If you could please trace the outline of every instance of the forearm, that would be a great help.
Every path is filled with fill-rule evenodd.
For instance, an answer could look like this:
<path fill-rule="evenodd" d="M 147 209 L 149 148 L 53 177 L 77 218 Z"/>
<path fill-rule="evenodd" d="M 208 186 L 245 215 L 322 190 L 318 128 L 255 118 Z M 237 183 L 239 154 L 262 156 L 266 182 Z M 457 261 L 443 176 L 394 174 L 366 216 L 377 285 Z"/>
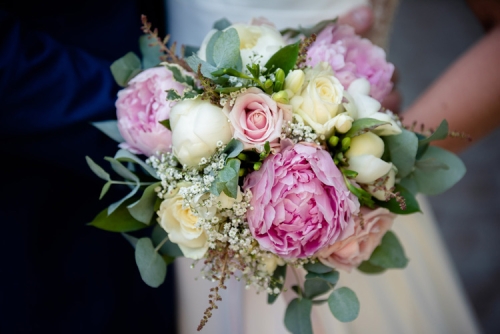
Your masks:
<path fill-rule="evenodd" d="M 455 138 L 450 138 L 435 143 L 440 146 L 455 152 L 459 152 L 476 142 L 500 125 L 500 25 L 497 25 L 475 45 L 456 61 L 418 100 L 413 103 L 403 115 L 403 124 L 410 125 L 415 121 L 419 124 L 424 124 L 426 128 L 436 128 L 443 119 L 447 119 L 451 130 L 466 133 L 471 137 L 472 141 Z"/>

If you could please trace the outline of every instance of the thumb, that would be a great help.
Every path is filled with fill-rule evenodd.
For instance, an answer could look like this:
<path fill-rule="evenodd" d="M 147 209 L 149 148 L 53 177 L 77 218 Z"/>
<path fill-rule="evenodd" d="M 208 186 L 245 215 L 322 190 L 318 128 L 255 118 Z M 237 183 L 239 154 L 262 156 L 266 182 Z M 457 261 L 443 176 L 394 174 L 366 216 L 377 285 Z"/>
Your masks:
<path fill-rule="evenodd" d="M 352 26 L 357 34 L 362 35 L 368 32 L 372 28 L 374 19 L 373 15 L 373 11 L 371 7 L 367 6 L 361 6 L 352 10 L 346 14 L 339 17 L 338 24 L 346 24 Z"/>

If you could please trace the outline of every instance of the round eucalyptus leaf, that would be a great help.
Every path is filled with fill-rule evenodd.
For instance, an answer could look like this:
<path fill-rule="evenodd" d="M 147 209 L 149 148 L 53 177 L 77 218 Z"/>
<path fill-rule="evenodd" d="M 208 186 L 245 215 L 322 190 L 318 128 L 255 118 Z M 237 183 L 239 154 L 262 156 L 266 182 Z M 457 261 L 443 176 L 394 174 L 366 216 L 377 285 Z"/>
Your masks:
<path fill-rule="evenodd" d="M 342 287 L 333 291 L 330 295 L 328 299 L 328 304 L 331 312 L 339 321 L 344 322 L 349 322 L 355 320 L 359 314 L 360 306 L 359 300 L 354 292 L 350 289 L 346 287 Z"/>

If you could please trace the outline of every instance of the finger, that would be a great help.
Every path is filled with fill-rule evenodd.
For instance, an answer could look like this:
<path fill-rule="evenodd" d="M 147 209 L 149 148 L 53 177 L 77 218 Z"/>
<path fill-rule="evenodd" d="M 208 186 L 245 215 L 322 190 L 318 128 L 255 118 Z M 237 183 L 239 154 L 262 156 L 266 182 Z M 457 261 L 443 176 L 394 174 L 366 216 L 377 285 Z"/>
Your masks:
<path fill-rule="evenodd" d="M 374 20 L 372 8 L 368 6 L 361 6 L 354 9 L 345 15 L 340 16 L 338 22 L 341 24 L 345 24 L 349 25 L 353 27 L 356 33 L 362 35 L 366 33 L 372 28 Z"/>
<path fill-rule="evenodd" d="M 394 91 L 390 92 L 382 102 L 382 106 L 387 109 L 390 110 L 395 113 L 399 113 L 401 110 L 402 101 L 402 97 L 398 90 L 392 90 Z"/>

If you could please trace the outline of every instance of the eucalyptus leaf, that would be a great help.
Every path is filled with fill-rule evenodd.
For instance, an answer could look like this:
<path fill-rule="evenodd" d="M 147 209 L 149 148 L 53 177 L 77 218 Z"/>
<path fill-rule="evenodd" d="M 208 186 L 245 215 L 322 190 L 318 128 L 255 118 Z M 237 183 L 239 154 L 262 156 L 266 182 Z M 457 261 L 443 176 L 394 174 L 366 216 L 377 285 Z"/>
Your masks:
<path fill-rule="evenodd" d="M 304 35 L 305 37 L 309 37 L 313 34 L 317 34 L 323 30 L 327 26 L 331 24 L 333 24 L 337 22 L 337 17 L 336 19 L 330 20 L 325 20 L 321 21 L 312 27 L 306 28 L 308 27 L 303 27 L 301 26 L 297 29 L 288 28 L 281 31 L 279 32 L 283 35 L 288 35 L 290 39 L 291 38 L 297 37 L 299 35 Z"/>
<path fill-rule="evenodd" d="M 220 19 L 213 24 L 213 28 L 219 30 L 223 30 L 227 28 L 232 25 L 230 21 L 226 18 L 221 18 L 223 19 Z"/>
<path fill-rule="evenodd" d="M 162 184 L 158 182 L 148 186 L 144 191 L 140 199 L 136 202 L 131 204 L 127 207 L 131 215 L 137 220 L 143 223 L 148 225 L 151 221 L 155 212 L 154 208 L 158 195 L 155 189 Z"/>
<path fill-rule="evenodd" d="M 169 240 L 160 247 L 159 251 L 161 254 L 169 256 L 174 258 L 184 256 L 178 245 Z M 158 246 L 168 235 L 164 229 L 159 225 L 157 223 L 153 229 L 151 237 L 155 246 Z"/>
<path fill-rule="evenodd" d="M 282 266 L 277 266 L 273 274 L 273 280 L 274 284 L 271 286 L 274 288 L 278 288 L 281 294 L 281 292 L 283 288 L 284 282 L 286 278 L 286 268 L 287 268 L 286 264 Z M 268 294 L 268 301 L 267 299 L 268 304 L 273 304 L 279 295 L 279 294 L 280 293 L 276 294 L 272 293 L 274 294 Z"/>
<path fill-rule="evenodd" d="M 126 87 L 129 81 L 136 75 L 141 71 L 141 62 L 138 56 L 134 52 L 129 52 L 124 56 L 113 62 L 110 68 L 112 74 L 117 84 L 122 87 Z"/>
<path fill-rule="evenodd" d="M 387 270 L 386 269 L 381 267 L 376 266 L 372 264 L 368 261 L 363 261 L 358 267 L 357 269 L 362 272 L 368 274 L 378 274 L 383 272 Z"/>
<path fill-rule="evenodd" d="M 333 285 L 334 285 L 338 282 L 339 278 L 339 272 L 334 270 L 333 271 L 321 274 L 316 273 L 312 272 L 308 272 L 305 277 L 307 279 L 317 278 L 328 282 Z"/>
<path fill-rule="evenodd" d="M 287 45 L 288 46 L 283 47 L 274 54 L 270 58 L 265 65 L 267 73 L 272 73 L 280 67 L 285 73 L 285 77 L 289 72 L 289 71 L 293 69 L 296 63 L 298 57 L 299 49 L 299 42 L 296 43 Z"/>
<path fill-rule="evenodd" d="M 313 334 L 312 329 L 311 317 L 312 303 L 311 299 L 300 298 L 294 298 L 289 304 L 286 310 L 285 315 L 285 320 L 284 320 L 286 328 L 293 334 Z"/>
<path fill-rule="evenodd" d="M 465 174 L 466 168 L 461 159 L 454 154 L 446 150 L 434 146 L 430 146 L 420 160 L 432 159 L 449 167 L 449 169 L 421 170 L 420 168 L 416 168 L 412 173 L 419 192 L 428 195 L 435 195 L 443 192 L 447 190 L 457 183 Z"/>
<path fill-rule="evenodd" d="M 387 148 L 390 153 L 390 160 L 398 168 L 398 177 L 402 178 L 408 175 L 412 170 L 414 166 L 418 147 L 418 140 L 416 135 L 412 132 L 402 128 L 402 133 L 398 135 L 384 136 L 383 138 Z"/>
<path fill-rule="evenodd" d="M 137 241 L 135 252 L 135 258 L 142 280 L 148 285 L 155 288 L 161 285 L 164 281 L 166 277 L 167 267 L 165 262 L 161 256 L 155 250 L 151 239 L 147 238 L 142 238 Z"/>
<path fill-rule="evenodd" d="M 416 195 L 418 191 L 418 188 L 412 173 L 406 177 L 402 179 L 401 179 L 399 184 L 408 191 L 414 195 Z"/>
<path fill-rule="evenodd" d="M 134 249 L 135 249 L 137 243 L 139 239 L 126 233 L 121 233 L 124 238 L 131 244 Z"/>
<path fill-rule="evenodd" d="M 88 165 L 93 172 L 100 178 L 107 181 L 110 181 L 110 175 L 101 167 L 97 164 L 88 156 L 86 156 L 86 160 Z"/>
<path fill-rule="evenodd" d="M 226 146 L 223 152 L 223 153 L 227 154 L 227 159 L 236 157 L 242 152 L 244 147 L 241 141 L 238 140 L 233 138 Z"/>
<path fill-rule="evenodd" d="M 352 124 L 351 129 L 344 135 L 347 137 L 355 137 L 365 133 L 373 130 L 380 126 L 388 124 L 390 124 L 389 122 L 377 120 L 378 119 L 366 118 L 356 119 Z"/>
<path fill-rule="evenodd" d="M 137 175 L 136 175 L 126 167 L 119 161 L 114 158 L 109 157 L 105 157 L 104 159 L 110 162 L 111 166 L 116 173 L 126 179 L 132 181 L 139 182 L 139 179 Z"/>
<path fill-rule="evenodd" d="M 421 171 L 426 172 L 430 172 L 435 171 L 441 169 L 448 170 L 449 166 L 442 162 L 434 158 L 425 158 L 427 159 L 422 159 L 418 160 L 415 164 L 415 168 Z"/>
<path fill-rule="evenodd" d="M 213 55 L 214 53 L 214 47 L 215 43 L 222 34 L 222 31 L 216 31 L 211 37 L 209 41 L 205 50 L 205 58 L 208 63 L 215 66 L 215 63 Z"/>
<path fill-rule="evenodd" d="M 119 131 L 117 124 L 118 122 L 115 120 L 107 120 L 109 121 L 93 122 L 91 123 L 92 125 L 101 131 L 109 137 L 119 143 L 125 142 L 120 132 Z"/>
<path fill-rule="evenodd" d="M 318 296 L 326 293 L 331 290 L 332 286 L 326 281 L 322 279 L 318 278 L 311 278 L 306 280 L 304 283 L 304 289 L 305 297 L 311 299 L 312 299 Z"/>
<path fill-rule="evenodd" d="M 220 69 L 223 68 L 232 68 L 241 71 L 242 67 L 242 62 L 240 50 L 240 40 L 236 28 L 230 28 L 220 33 L 222 34 L 217 38 L 214 44 L 213 51 L 213 62 L 216 68 Z"/>
<path fill-rule="evenodd" d="M 331 312 L 339 321 L 344 322 L 349 322 L 354 320 L 358 317 L 360 309 L 360 304 L 358 299 L 355 293 L 350 289 L 346 287 L 341 287 L 341 288 L 334 290 L 330 295 L 328 299 L 328 304 Z"/>
<path fill-rule="evenodd" d="M 160 64 L 163 53 L 161 50 L 160 46 L 157 41 L 152 39 L 149 35 L 144 34 L 140 36 L 139 41 L 139 45 L 142 56 L 142 63 L 143 69 L 146 69 L 154 67 Z"/>
<path fill-rule="evenodd" d="M 443 120 L 438 127 L 434 133 L 433 133 L 428 137 L 419 141 L 419 146 L 428 145 L 431 141 L 440 140 L 447 138 L 449 129 L 447 120 Z"/>
<path fill-rule="evenodd" d="M 241 161 L 237 159 L 229 159 L 223 169 L 219 171 L 218 175 L 212 184 L 211 183 L 210 192 L 217 196 L 219 196 L 222 191 L 228 196 L 232 198 L 236 198 L 238 193 L 238 189 L 239 171 L 241 165 Z"/>
<path fill-rule="evenodd" d="M 190 45 L 184 45 L 183 56 L 185 57 L 193 55 L 191 54 L 195 54 L 199 51 L 199 47 Z"/>
<path fill-rule="evenodd" d="M 371 256 L 369 260 L 370 264 L 379 267 L 388 269 L 391 268 L 405 268 L 408 262 L 402 246 L 397 238 L 393 232 L 389 231 L 383 237 L 380 245 L 376 247 Z"/>
<path fill-rule="evenodd" d="M 195 88 L 196 86 L 193 76 L 186 74 L 180 65 L 167 63 L 162 63 L 166 68 L 172 72 L 175 81 L 185 84 L 191 87 L 191 88 Z"/>
<path fill-rule="evenodd" d="M 132 162 L 141 166 L 143 170 L 144 170 L 151 176 L 156 179 L 159 179 L 159 175 L 158 177 L 156 170 L 152 167 L 144 162 L 144 161 L 134 154 L 127 150 L 121 149 L 116 152 L 114 159 L 115 159 L 122 162 Z"/>
<path fill-rule="evenodd" d="M 396 214 L 411 214 L 417 212 L 421 212 L 419 204 L 414 195 L 400 184 L 396 184 L 394 192 L 399 192 L 400 196 L 404 198 L 406 209 L 402 210 L 398 201 L 394 198 L 392 198 L 388 201 L 376 201 L 376 205 L 383 207 Z"/>
<path fill-rule="evenodd" d="M 323 274 L 328 273 L 333 271 L 333 269 L 325 265 L 318 261 L 313 263 L 312 262 L 308 263 L 303 266 L 306 271 L 318 274 Z"/>
<path fill-rule="evenodd" d="M 102 199 L 108 191 L 109 190 L 112 183 L 112 181 L 109 181 L 105 183 L 101 191 L 99 199 Z"/>
<path fill-rule="evenodd" d="M 129 199 L 133 197 L 131 196 L 134 196 L 140 188 L 140 186 L 139 182 L 137 182 L 134 188 L 124 197 L 120 200 L 115 202 L 109 206 L 107 211 L 108 215 L 110 215 L 118 208 Z"/>
<path fill-rule="evenodd" d="M 124 204 L 116 208 L 112 213 L 108 215 L 108 209 L 102 210 L 88 225 L 96 227 L 100 229 L 112 232 L 130 232 L 139 230 L 147 227 L 148 226 L 138 221 L 131 216 L 126 206 L 132 201 L 130 200 L 124 202 Z"/>
<path fill-rule="evenodd" d="M 201 59 L 196 55 L 194 53 L 193 55 L 185 59 L 185 60 L 189 66 L 190 66 L 194 73 L 198 73 L 198 66 L 201 65 L 201 69 L 200 70 L 203 76 L 213 80 L 217 78 L 213 77 L 211 73 L 216 71 L 217 69 L 218 68 Z"/>

